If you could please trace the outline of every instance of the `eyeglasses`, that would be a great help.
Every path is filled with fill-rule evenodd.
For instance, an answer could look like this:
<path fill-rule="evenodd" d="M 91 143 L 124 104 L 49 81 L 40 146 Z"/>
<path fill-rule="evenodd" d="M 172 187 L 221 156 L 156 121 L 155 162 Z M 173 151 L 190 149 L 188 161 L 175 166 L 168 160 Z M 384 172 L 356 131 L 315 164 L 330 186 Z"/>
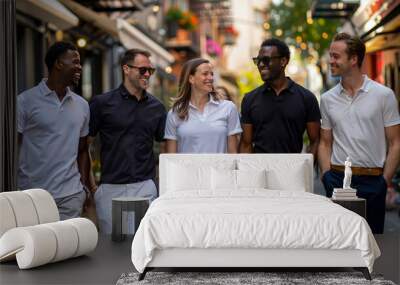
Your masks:
<path fill-rule="evenodd" d="M 147 71 L 151 75 L 155 72 L 155 68 L 149 67 L 140 67 L 128 64 L 125 64 L 130 68 L 134 68 L 138 69 L 140 75 L 145 75 Z"/>
<path fill-rule="evenodd" d="M 260 65 L 260 63 L 263 63 L 263 65 L 268 66 L 270 64 L 271 60 L 279 58 L 282 58 L 282 56 L 275 56 L 267 57 L 269 56 L 264 56 L 262 57 L 253 57 L 252 59 L 255 65 Z"/>

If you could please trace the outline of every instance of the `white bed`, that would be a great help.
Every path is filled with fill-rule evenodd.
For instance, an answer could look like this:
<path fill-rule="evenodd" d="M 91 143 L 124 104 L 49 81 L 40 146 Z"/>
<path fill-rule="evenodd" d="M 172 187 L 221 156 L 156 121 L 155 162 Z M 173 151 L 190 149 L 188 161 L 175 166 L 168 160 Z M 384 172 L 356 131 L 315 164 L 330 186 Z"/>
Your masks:
<path fill-rule="evenodd" d="M 160 197 L 153 202 L 141 223 L 132 243 L 132 261 L 137 270 L 142 273 L 141 279 L 149 269 L 157 267 L 347 267 L 361 268 L 367 279 L 372 270 L 374 261 L 381 254 L 366 221 L 358 215 L 335 204 L 325 197 L 313 194 L 313 165 L 312 156 L 307 154 L 275 154 L 231 155 L 225 154 L 217 155 L 169 154 L 160 156 Z"/>

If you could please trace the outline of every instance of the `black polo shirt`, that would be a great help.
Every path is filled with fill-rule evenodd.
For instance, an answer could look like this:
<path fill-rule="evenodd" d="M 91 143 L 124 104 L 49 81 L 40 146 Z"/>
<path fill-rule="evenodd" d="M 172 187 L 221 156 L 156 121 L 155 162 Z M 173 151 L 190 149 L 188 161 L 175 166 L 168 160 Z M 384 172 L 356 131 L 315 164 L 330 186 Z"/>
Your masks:
<path fill-rule="evenodd" d="M 254 152 L 259 153 L 301 153 L 303 144 L 303 135 L 306 129 L 306 122 L 320 121 L 321 117 L 318 102 L 315 96 L 308 90 L 297 84 L 288 78 L 289 82 L 288 87 L 277 96 L 274 90 L 265 83 L 261 86 L 246 94 L 242 102 L 241 111 L 242 115 L 241 120 L 243 124 L 253 124 L 253 138 Z"/>
<path fill-rule="evenodd" d="M 99 132 L 101 141 L 101 167 L 102 171 L 101 182 L 112 184 L 125 184 L 134 183 L 154 178 L 155 176 L 155 161 L 153 151 L 153 140 L 162 141 L 164 134 L 166 115 L 166 111 L 161 102 L 149 93 L 144 92 L 140 101 L 130 94 L 122 84 L 119 88 L 100 95 L 94 96 L 90 103 L 90 124 L 89 136 L 96 136 Z"/>

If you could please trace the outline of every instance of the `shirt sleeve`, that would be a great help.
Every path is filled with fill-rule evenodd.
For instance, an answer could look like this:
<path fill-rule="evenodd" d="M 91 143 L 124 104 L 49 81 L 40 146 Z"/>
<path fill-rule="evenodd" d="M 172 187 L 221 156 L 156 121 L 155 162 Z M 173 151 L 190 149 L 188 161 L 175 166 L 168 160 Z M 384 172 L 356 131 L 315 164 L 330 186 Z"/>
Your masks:
<path fill-rule="evenodd" d="M 100 126 L 100 122 L 101 122 L 100 118 L 101 113 L 100 112 L 100 106 L 98 98 L 97 99 L 95 95 L 90 102 L 89 104 L 90 112 L 89 110 L 90 115 L 89 126 L 89 135 L 93 137 L 95 137 L 97 134 L 99 130 Z"/>
<path fill-rule="evenodd" d="M 318 101 L 316 97 L 313 93 L 310 92 L 306 98 L 305 102 L 306 106 L 306 112 L 307 110 L 306 118 L 306 122 L 316 122 L 321 120 L 321 115 L 319 106 Z"/>
<path fill-rule="evenodd" d="M 166 121 L 166 117 L 167 115 L 165 107 L 162 104 L 162 111 L 161 109 L 162 114 L 160 117 L 157 127 L 155 135 L 155 140 L 159 142 L 163 141 L 164 137 Z"/>
<path fill-rule="evenodd" d="M 166 121 L 165 132 L 164 139 L 178 140 L 177 139 L 177 120 L 176 115 L 171 109 L 168 113 Z"/>
<path fill-rule="evenodd" d="M 327 98 L 324 96 L 328 96 L 323 94 L 322 96 L 321 94 L 321 116 L 322 120 L 321 127 L 323 129 L 329 130 L 332 129 L 332 124 L 331 120 L 329 116 L 327 102 Z"/>
<path fill-rule="evenodd" d="M 230 109 L 229 107 L 228 121 L 228 125 L 227 123 L 228 129 L 228 136 L 240 133 L 242 132 L 242 127 L 241 129 L 239 114 L 236 107 L 232 102 L 228 101 L 229 103 Z"/>
<path fill-rule="evenodd" d="M 17 132 L 23 134 L 25 130 L 27 123 L 27 118 L 26 113 L 27 111 L 25 107 L 24 101 L 24 97 L 22 95 L 18 95 L 20 96 L 17 96 Z"/>
<path fill-rule="evenodd" d="M 81 129 L 80 136 L 80 137 L 84 137 L 88 135 L 89 133 L 89 127 L 90 113 L 89 106 L 87 102 L 85 102 L 84 107 L 85 114 L 85 118 Z"/>
<path fill-rule="evenodd" d="M 398 106 L 398 103 L 392 90 L 390 90 L 390 93 L 386 96 L 385 96 L 383 113 L 384 125 L 386 127 L 394 126 L 395 125 L 400 124 L 400 118 Z"/>
<path fill-rule="evenodd" d="M 241 122 L 244 124 L 253 124 L 253 122 L 251 118 L 250 109 L 249 96 L 247 93 L 242 100 L 241 109 Z"/>

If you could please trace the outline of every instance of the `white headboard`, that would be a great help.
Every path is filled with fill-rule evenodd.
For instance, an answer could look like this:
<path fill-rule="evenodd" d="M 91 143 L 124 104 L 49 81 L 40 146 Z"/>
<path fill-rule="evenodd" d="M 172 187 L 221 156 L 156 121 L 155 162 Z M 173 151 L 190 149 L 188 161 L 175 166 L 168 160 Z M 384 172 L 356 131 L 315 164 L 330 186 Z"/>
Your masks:
<path fill-rule="evenodd" d="M 160 195 L 164 194 L 167 190 L 168 173 L 169 163 L 182 163 L 182 161 L 195 162 L 201 163 L 203 165 L 212 165 L 222 160 L 224 161 L 231 160 L 235 162 L 235 166 L 238 161 L 244 160 L 248 162 L 254 161 L 255 162 L 260 161 L 268 163 L 271 165 L 277 164 L 280 162 L 290 162 L 288 164 L 301 162 L 303 163 L 306 188 L 306 191 L 313 193 L 313 158 L 312 154 L 160 154 L 159 173 L 159 189 Z M 286 178 L 290 180 L 290 177 Z"/>

